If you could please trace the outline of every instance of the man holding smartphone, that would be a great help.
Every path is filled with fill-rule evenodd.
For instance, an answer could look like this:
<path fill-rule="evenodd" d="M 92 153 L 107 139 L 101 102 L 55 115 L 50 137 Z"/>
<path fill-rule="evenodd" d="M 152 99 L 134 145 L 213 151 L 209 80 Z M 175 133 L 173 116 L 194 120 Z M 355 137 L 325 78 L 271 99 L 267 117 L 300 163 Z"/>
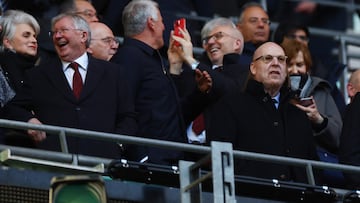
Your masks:
<path fill-rule="evenodd" d="M 206 135 L 210 125 L 209 121 L 211 117 L 216 116 L 213 112 L 213 107 L 216 102 L 216 99 L 233 89 L 242 87 L 246 79 L 248 73 L 247 69 L 238 64 L 239 56 L 242 52 L 243 48 L 243 38 L 241 33 L 236 27 L 234 23 L 228 18 L 219 17 L 209 21 L 204 26 L 201 31 L 203 47 L 205 51 L 202 58 L 198 62 L 193 56 L 191 39 L 187 29 L 180 30 L 182 37 L 178 37 L 176 25 L 172 36 L 174 47 L 170 46 L 169 54 L 179 50 L 179 63 L 177 69 L 173 65 L 170 70 L 172 74 L 180 76 L 174 78 L 180 88 L 180 95 L 188 95 L 195 82 L 192 76 L 194 69 L 206 70 L 212 77 L 214 85 L 209 93 L 209 97 L 212 103 L 203 110 L 194 121 L 187 125 L 187 135 L 190 143 L 197 144 L 205 144 L 209 140 Z M 179 43 L 182 48 L 177 48 Z M 181 65 L 184 61 L 185 66 Z"/>

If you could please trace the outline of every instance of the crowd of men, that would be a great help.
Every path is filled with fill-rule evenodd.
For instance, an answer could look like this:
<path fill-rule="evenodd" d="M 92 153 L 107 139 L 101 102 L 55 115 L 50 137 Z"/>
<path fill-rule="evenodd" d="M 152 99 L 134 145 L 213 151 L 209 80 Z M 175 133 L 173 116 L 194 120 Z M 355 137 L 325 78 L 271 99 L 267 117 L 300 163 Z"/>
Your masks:
<path fill-rule="evenodd" d="M 66 5 L 58 14 L 51 18 L 49 38 L 40 40 L 40 33 L 46 32 L 33 16 L 20 10 L 6 10 L 0 20 L 2 31 L 0 37 L 2 49 L 0 56 L 0 87 L 1 117 L 30 123 L 51 125 L 200 145 L 209 145 L 211 141 L 231 142 L 235 150 L 240 150 L 321 161 L 321 154 L 333 154 L 341 163 L 360 165 L 360 132 L 357 128 L 358 117 L 360 74 L 354 73 L 347 87 L 352 101 L 343 114 L 338 108 L 331 92 L 333 87 L 326 79 L 313 76 L 311 70 L 318 66 L 312 58 L 307 45 L 309 36 L 308 29 L 291 24 L 277 36 L 280 41 L 270 40 L 270 17 L 260 4 L 253 2 L 244 5 L 237 24 L 228 18 L 218 17 L 206 22 L 201 31 L 201 42 L 204 52 L 199 58 L 193 55 L 193 39 L 186 27 L 180 30 L 181 36 L 175 35 L 172 30 L 169 34 L 169 42 L 164 40 L 165 27 L 158 3 L 150 0 L 131 0 L 122 11 L 124 38 L 123 44 L 114 36 L 113 32 L 105 23 L 99 22 L 95 9 L 89 1 L 75 0 Z M 140 146 L 67 136 L 68 152 L 115 159 L 124 158 L 134 161 L 170 165 L 176 165 L 180 159 L 194 160 L 198 156 L 181 151 L 147 146 Z M 306 182 L 306 170 L 302 168 L 239 159 L 235 161 L 235 174 L 245 175 L 289 181 Z M 25 131 L 1 129 L 2 143 L 12 145 L 57 151 L 62 149 L 57 135 L 36 130 Z M 359 177 L 352 174 L 341 174 L 340 184 L 358 187 Z M 317 179 L 318 183 L 334 184 L 334 176 L 327 177 L 319 172 Z M 305 97 L 310 103 L 301 103 Z"/>

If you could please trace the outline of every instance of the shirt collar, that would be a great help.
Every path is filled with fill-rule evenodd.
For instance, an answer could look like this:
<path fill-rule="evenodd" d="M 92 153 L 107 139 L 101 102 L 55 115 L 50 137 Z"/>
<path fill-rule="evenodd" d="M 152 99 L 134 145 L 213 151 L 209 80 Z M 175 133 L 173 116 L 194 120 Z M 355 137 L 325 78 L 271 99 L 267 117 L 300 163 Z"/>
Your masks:
<path fill-rule="evenodd" d="M 276 96 L 271 99 L 274 99 L 278 102 L 276 103 L 279 103 L 280 95 L 280 91 Z"/>
<path fill-rule="evenodd" d="M 78 63 L 80 68 L 86 71 L 88 66 L 88 59 L 89 61 L 88 56 L 86 51 L 85 53 L 78 58 L 73 61 L 77 63 Z M 63 70 L 65 71 L 69 66 L 69 65 L 71 62 L 64 61 L 60 61 L 62 62 Z"/>

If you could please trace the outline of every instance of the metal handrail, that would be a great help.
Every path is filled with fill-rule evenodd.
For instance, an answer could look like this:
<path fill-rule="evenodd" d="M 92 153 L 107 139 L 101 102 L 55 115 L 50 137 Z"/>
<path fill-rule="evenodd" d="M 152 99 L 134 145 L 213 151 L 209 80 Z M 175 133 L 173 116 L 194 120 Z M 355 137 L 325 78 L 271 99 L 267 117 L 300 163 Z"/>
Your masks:
<path fill-rule="evenodd" d="M 130 144 L 143 145 L 175 150 L 204 154 L 209 154 L 212 148 L 205 146 L 194 145 L 188 144 L 168 141 L 139 137 L 109 133 L 97 132 L 93 131 L 62 127 L 47 125 L 40 125 L 4 119 L 0 119 L 0 127 L 6 128 L 23 129 L 29 129 L 40 130 L 53 133 L 58 133 L 62 132 L 66 134 L 66 136 L 74 136 L 89 139 L 93 139 Z M 238 158 L 275 163 L 284 164 L 295 166 L 301 166 L 306 168 L 309 182 L 310 184 L 314 184 L 312 172 L 313 168 L 337 170 L 345 172 L 356 173 L 360 173 L 360 167 L 349 165 L 322 162 L 318 161 L 272 155 L 245 151 L 233 150 L 234 158 Z M 63 153 L 44 153 L 41 155 L 45 157 L 52 156 L 51 160 L 61 161 L 65 158 Z M 39 156 L 34 149 L 29 149 L 21 148 L 23 155 L 39 157 Z"/>

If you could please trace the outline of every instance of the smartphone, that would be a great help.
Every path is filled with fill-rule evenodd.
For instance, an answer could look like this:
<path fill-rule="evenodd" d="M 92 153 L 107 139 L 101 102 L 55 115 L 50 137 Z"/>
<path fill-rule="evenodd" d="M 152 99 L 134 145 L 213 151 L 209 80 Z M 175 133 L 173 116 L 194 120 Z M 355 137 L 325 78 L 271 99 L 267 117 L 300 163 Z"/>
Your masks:
<path fill-rule="evenodd" d="M 313 102 L 312 97 L 304 97 L 306 98 L 301 98 L 299 104 L 300 102 L 300 105 L 307 107 L 313 104 Z"/>
<path fill-rule="evenodd" d="M 180 29 L 185 30 L 186 25 L 186 21 L 185 18 L 181 18 L 176 20 L 175 19 L 174 26 L 174 35 L 179 37 L 183 37 L 182 33 L 181 33 L 179 28 L 182 28 Z M 180 43 L 176 41 L 174 41 L 174 43 L 176 46 L 180 46 Z"/>

